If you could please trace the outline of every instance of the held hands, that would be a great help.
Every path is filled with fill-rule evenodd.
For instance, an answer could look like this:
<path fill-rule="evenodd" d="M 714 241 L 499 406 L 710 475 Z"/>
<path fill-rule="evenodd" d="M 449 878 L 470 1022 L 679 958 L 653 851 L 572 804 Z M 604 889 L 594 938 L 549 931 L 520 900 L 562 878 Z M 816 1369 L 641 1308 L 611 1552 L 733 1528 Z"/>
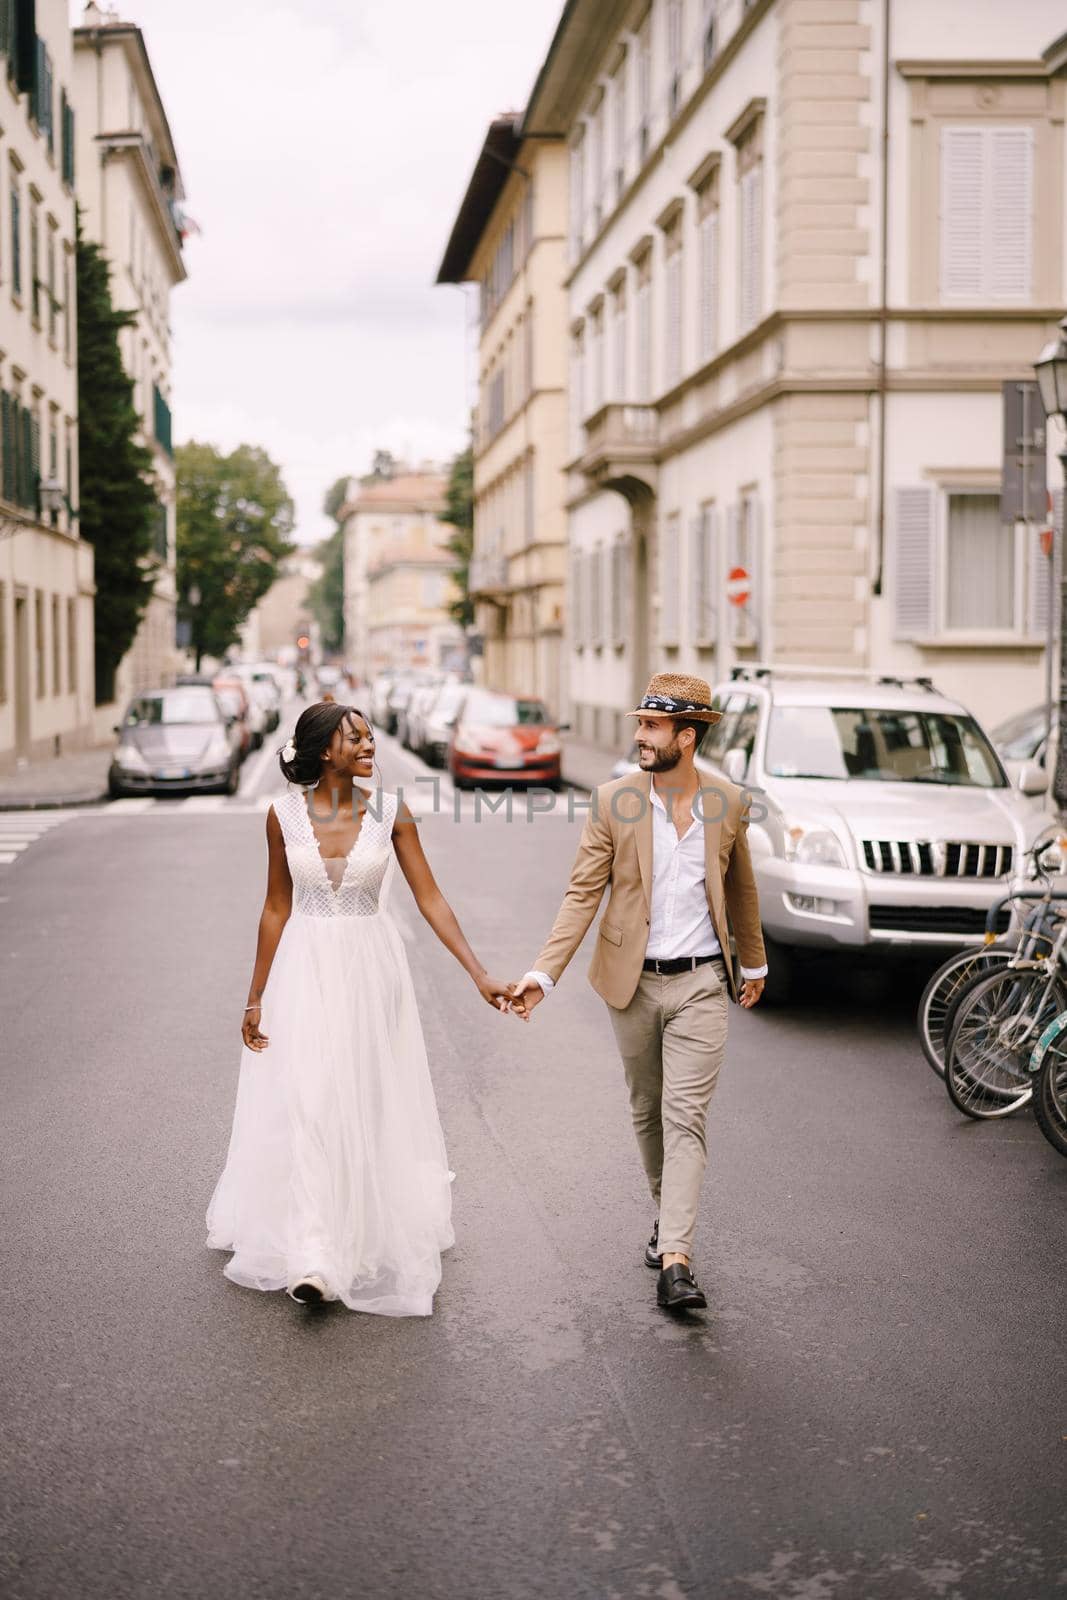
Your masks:
<path fill-rule="evenodd" d="M 545 996 L 536 979 L 527 978 L 524 983 L 508 983 L 494 978 L 483 972 L 475 980 L 480 993 L 487 1003 L 503 1013 L 510 1012 L 524 1021 L 529 1021 L 530 1014 L 534 1008 Z"/>
<path fill-rule="evenodd" d="M 509 1008 L 509 1002 L 513 986 L 504 981 L 492 977 L 483 971 L 475 979 L 480 995 L 495 1009 L 505 1013 Z"/>

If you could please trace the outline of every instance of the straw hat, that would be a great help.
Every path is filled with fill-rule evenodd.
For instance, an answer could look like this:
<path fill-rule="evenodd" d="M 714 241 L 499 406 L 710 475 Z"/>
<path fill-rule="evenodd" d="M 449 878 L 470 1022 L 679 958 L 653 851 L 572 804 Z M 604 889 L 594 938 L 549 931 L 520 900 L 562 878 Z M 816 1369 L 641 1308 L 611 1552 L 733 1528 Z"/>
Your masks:
<path fill-rule="evenodd" d="M 686 674 L 665 672 L 653 675 L 639 707 L 625 715 L 635 716 L 652 715 L 681 716 L 694 720 L 712 723 L 719 721 L 723 713 L 712 708 L 712 693 L 709 685 L 705 680 Z"/>

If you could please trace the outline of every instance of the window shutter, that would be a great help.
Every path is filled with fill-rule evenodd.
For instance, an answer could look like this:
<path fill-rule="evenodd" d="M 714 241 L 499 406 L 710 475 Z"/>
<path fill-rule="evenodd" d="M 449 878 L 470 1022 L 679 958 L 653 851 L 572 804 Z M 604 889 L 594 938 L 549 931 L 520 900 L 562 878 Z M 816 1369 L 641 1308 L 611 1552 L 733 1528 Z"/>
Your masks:
<path fill-rule="evenodd" d="M 630 548 L 627 539 L 619 536 L 611 547 L 611 642 L 615 647 L 625 644 L 628 610 L 628 579 Z"/>
<path fill-rule="evenodd" d="M 740 609 L 745 641 L 756 646 L 760 644 L 762 633 L 763 596 L 762 591 L 762 502 L 754 496 L 746 502 L 747 512 L 743 521 L 742 563 L 749 575 L 750 598 L 748 604 Z"/>
<path fill-rule="evenodd" d="M 1033 216 L 1032 191 L 1033 165 L 1033 129 L 1029 126 L 987 129 L 990 153 L 989 212 L 989 244 L 986 254 L 990 294 L 993 300 L 1026 300 L 1031 295 Z"/>
<path fill-rule="evenodd" d="M 709 360 L 715 351 L 717 340 L 719 218 L 718 209 L 712 209 L 703 218 L 700 230 L 700 351 L 703 360 Z"/>
<path fill-rule="evenodd" d="M 38 508 L 38 494 L 40 479 L 40 429 L 38 421 L 32 412 L 25 412 L 27 427 L 28 474 L 26 507 L 36 512 Z"/>
<path fill-rule="evenodd" d="M 895 637 L 902 639 L 922 639 L 933 632 L 934 555 L 933 518 L 933 491 L 927 487 L 897 488 L 894 503 L 894 605 Z"/>
<path fill-rule="evenodd" d="M 14 53 L 15 81 L 18 92 L 32 94 L 35 82 L 36 52 L 36 0 L 14 0 L 15 23 L 14 38 Z"/>
<path fill-rule="evenodd" d="M 677 513 L 672 513 L 664 519 L 662 527 L 660 562 L 660 642 L 664 645 L 676 645 L 678 641 L 678 619 L 680 588 L 679 559 L 679 518 Z"/>
<path fill-rule="evenodd" d="M 570 598 L 571 632 L 573 646 L 580 650 L 584 644 L 583 627 L 584 623 L 583 596 L 583 559 L 581 551 L 573 550 L 571 561 L 571 593 Z"/>
<path fill-rule="evenodd" d="M 981 298 L 983 275 L 983 180 L 986 129 L 974 128 L 943 128 L 941 135 L 940 259 L 941 267 L 941 298 L 944 302 L 974 300 Z"/>
<path fill-rule="evenodd" d="M 1054 491 L 1052 517 L 1055 539 L 1051 561 L 1042 551 L 1037 527 L 1028 529 L 1029 580 L 1026 633 L 1031 637 L 1046 638 L 1049 624 L 1049 608 L 1055 587 L 1054 578 L 1058 561 L 1062 559 L 1061 543 L 1063 527 L 1064 491 L 1062 487 Z"/>
<path fill-rule="evenodd" d="M 667 362 L 666 387 L 671 388 L 680 380 L 682 371 L 682 253 L 680 247 L 676 247 L 668 257 L 666 271 L 667 309 Z"/>
<path fill-rule="evenodd" d="M 17 453 L 15 434 L 14 399 L 6 390 L 0 394 L 0 412 L 2 416 L 2 491 L 4 499 L 15 504 L 17 497 L 17 479 L 16 475 Z"/>
<path fill-rule="evenodd" d="M 590 606 L 589 635 L 591 642 L 595 647 L 603 644 L 603 547 L 598 547 L 589 553 L 589 600 Z"/>
<path fill-rule="evenodd" d="M 757 162 L 741 178 L 741 224 L 740 323 L 742 332 L 746 331 L 758 321 L 761 308 L 761 275 L 762 271 L 761 250 L 762 168 Z"/>
<path fill-rule="evenodd" d="M 710 646 L 716 642 L 718 597 L 716 549 L 717 515 L 715 507 L 707 506 L 693 521 L 691 533 L 692 560 L 690 570 L 690 593 L 693 618 L 691 632 L 692 642 L 698 646 Z"/>

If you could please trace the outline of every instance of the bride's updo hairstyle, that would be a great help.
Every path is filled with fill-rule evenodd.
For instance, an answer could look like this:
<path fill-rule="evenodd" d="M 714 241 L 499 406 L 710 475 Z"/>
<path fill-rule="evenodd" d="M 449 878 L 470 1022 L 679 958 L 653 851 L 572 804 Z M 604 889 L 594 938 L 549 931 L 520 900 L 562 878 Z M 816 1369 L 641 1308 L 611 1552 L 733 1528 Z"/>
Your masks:
<path fill-rule="evenodd" d="M 286 781 L 301 787 L 313 786 L 320 779 L 322 767 L 321 754 L 327 749 L 338 727 L 349 717 L 359 716 L 369 723 L 369 719 L 358 707 L 334 702 L 318 702 L 307 707 L 298 718 L 293 734 L 279 752 L 280 769 Z"/>

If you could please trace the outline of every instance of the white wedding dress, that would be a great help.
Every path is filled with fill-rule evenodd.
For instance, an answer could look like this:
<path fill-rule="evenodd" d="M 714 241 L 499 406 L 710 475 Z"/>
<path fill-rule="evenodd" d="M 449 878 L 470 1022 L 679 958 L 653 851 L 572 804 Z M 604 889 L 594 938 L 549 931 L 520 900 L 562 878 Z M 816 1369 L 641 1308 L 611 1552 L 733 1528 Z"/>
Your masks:
<path fill-rule="evenodd" d="M 330 861 L 322 857 L 301 789 L 291 788 L 273 805 L 282 829 L 293 886 L 292 910 L 281 935 L 262 998 L 260 1029 L 270 1042 L 260 1053 L 243 1046 L 229 1154 L 207 1210 L 208 1247 L 234 1252 L 223 1273 L 236 1283 L 265 1291 L 288 1288 L 312 1271 L 351 1309 L 387 1315 L 430 1315 L 441 1276 L 441 1253 L 455 1242 L 451 1221 L 451 1180 L 407 955 L 400 933 L 383 903 L 383 886 L 393 855 L 391 837 L 398 801 L 380 789 L 371 793 L 356 840 L 347 858 Z"/>

